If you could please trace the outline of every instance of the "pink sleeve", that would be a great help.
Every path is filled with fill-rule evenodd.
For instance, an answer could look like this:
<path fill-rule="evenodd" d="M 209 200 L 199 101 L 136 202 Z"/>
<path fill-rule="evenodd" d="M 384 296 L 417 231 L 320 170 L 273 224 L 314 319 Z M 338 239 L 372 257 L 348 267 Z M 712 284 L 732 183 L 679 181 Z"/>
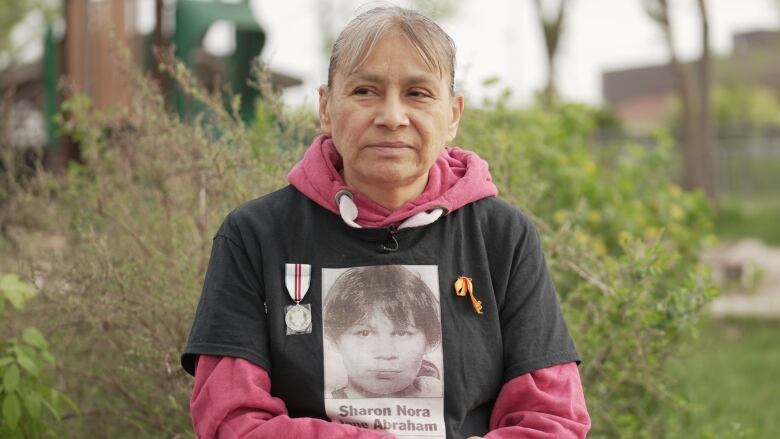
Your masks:
<path fill-rule="evenodd" d="M 500 392 L 493 409 L 490 422 L 490 431 L 484 439 L 584 439 L 590 427 L 590 418 L 587 410 L 579 374 L 576 363 L 572 362 L 537 370 L 517 377 L 507 382 Z"/>
<path fill-rule="evenodd" d="M 361 429 L 355 427 L 312 418 L 289 418 L 284 401 L 270 395 L 271 384 L 269 374 L 262 368 L 244 359 L 229 357 L 216 357 L 201 355 L 197 361 L 194 387 L 190 403 L 191 414 L 195 431 L 199 438 L 273 438 L 292 437 L 333 439 L 337 438 L 360 439 L 372 439 L 393 437 L 381 432 Z"/>

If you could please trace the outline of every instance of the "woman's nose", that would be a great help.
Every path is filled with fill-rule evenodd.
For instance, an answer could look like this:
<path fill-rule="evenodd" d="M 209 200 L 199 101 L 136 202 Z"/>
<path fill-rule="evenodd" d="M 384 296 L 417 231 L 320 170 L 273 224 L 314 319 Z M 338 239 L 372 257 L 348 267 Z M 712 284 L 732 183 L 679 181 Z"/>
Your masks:
<path fill-rule="evenodd" d="M 409 120 L 405 106 L 399 97 L 388 95 L 380 103 L 376 111 L 375 124 L 382 126 L 390 130 L 395 130 L 409 124 Z"/>

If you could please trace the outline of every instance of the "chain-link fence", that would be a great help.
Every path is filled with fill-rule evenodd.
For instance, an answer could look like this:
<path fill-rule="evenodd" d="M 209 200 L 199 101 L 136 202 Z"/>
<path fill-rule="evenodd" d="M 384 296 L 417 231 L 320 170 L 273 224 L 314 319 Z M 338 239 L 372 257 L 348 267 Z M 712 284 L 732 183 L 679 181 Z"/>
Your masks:
<path fill-rule="evenodd" d="M 780 127 L 754 130 L 737 127 L 728 130 L 721 127 L 711 143 L 714 186 L 717 198 L 724 197 L 757 198 L 764 199 L 775 197 L 780 201 Z M 657 137 L 649 134 L 640 136 L 627 134 L 619 129 L 601 129 L 593 138 L 595 145 L 603 145 L 627 142 L 640 144 L 653 149 L 658 143 Z M 669 170 L 672 175 L 683 171 L 681 164 L 677 170 Z"/>
<path fill-rule="evenodd" d="M 780 132 L 761 135 L 723 137 L 715 140 L 713 144 L 713 160 L 715 187 L 718 195 L 730 196 L 771 197 L 780 197 Z"/>

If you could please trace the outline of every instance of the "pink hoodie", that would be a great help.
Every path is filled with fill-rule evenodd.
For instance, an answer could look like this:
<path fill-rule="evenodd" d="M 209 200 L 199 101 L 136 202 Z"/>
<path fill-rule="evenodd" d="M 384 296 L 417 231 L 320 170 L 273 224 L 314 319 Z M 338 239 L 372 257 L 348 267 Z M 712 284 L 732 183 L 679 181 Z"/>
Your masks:
<path fill-rule="evenodd" d="M 358 208 L 357 224 L 367 227 L 384 227 L 398 223 L 414 215 L 437 208 L 444 208 L 446 212 L 452 212 L 472 202 L 498 194 L 488 170 L 488 164 L 475 153 L 457 148 L 445 147 L 429 171 L 428 182 L 423 193 L 413 200 L 392 211 L 385 208 L 347 186 L 339 172 L 342 166 L 341 158 L 337 152 L 331 138 L 320 134 L 306 151 L 302 160 L 294 166 L 288 176 L 289 182 L 300 191 L 322 207 L 336 214 L 340 214 L 336 195 L 345 190 L 349 192 Z"/>
<path fill-rule="evenodd" d="M 190 404 L 195 431 L 200 438 L 312 438 L 329 439 L 346 438 L 367 439 L 393 437 L 386 433 L 310 418 L 289 418 L 283 401 L 271 395 L 271 381 L 267 371 L 243 358 L 203 356 L 197 362 L 194 388 Z M 353 226 L 380 227 L 395 225 L 416 215 L 433 222 L 437 217 L 425 217 L 426 212 L 439 208 L 451 212 L 467 204 L 498 193 L 489 173 L 487 163 L 474 153 L 457 148 L 445 148 L 431 168 L 427 185 L 422 195 L 391 212 L 348 187 L 340 176 L 341 160 L 329 136 L 318 136 L 288 177 L 291 184 L 308 197 L 331 212 L 345 216 L 336 195 L 348 191 L 357 211 Z M 487 439 L 583 438 L 591 427 L 576 363 L 566 363 L 534 371 L 515 378 L 505 383 L 494 404 Z"/>

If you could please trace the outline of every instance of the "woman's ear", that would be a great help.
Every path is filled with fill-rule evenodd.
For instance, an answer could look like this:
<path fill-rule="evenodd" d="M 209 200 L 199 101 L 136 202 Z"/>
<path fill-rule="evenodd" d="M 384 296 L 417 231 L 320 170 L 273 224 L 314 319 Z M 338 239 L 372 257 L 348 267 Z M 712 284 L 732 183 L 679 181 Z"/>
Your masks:
<path fill-rule="evenodd" d="M 331 135 L 331 124 L 329 112 L 329 88 L 325 85 L 321 85 L 318 90 L 319 94 L 319 112 L 320 128 L 322 133 L 329 135 Z"/>
<path fill-rule="evenodd" d="M 448 127 L 448 132 L 447 141 L 452 141 L 456 137 L 460 121 L 464 106 L 464 96 L 461 94 L 457 94 L 451 98 L 450 108 L 451 112 L 451 119 L 450 123 Z"/>

